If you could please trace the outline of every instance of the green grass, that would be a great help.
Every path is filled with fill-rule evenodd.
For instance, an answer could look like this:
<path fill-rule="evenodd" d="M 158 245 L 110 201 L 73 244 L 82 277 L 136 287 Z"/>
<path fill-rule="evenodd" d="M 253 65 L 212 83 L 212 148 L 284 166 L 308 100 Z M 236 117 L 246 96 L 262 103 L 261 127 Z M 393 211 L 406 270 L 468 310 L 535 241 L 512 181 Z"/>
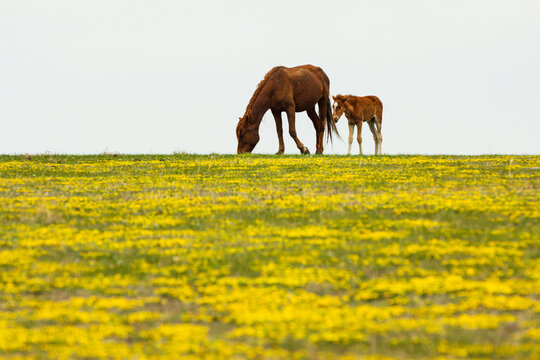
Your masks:
<path fill-rule="evenodd" d="M 142 155 L 105 154 L 84 156 L 60 155 L 0 156 L 0 334 L 0 357 L 75 358 L 130 358 L 191 356 L 195 358 L 325 358 L 383 356 L 397 359 L 426 358 L 532 359 L 540 357 L 540 196 L 540 156 L 487 155 L 483 156 L 388 156 Z"/>

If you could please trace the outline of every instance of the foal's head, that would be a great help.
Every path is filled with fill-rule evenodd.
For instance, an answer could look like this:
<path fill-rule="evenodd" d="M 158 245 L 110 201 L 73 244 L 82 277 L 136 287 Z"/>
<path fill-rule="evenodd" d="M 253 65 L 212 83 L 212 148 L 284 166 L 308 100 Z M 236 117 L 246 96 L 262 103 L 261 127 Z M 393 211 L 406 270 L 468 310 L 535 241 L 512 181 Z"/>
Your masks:
<path fill-rule="evenodd" d="M 337 95 L 332 97 L 334 101 L 333 108 L 333 120 L 336 124 L 342 115 L 344 113 L 345 109 L 344 103 L 347 98 L 341 95 Z"/>
<path fill-rule="evenodd" d="M 251 153 L 254 148 L 259 140 L 258 127 L 250 125 L 247 120 L 247 114 L 243 118 L 239 118 L 239 121 L 236 129 L 236 133 L 238 141 L 237 152 L 238 154 L 243 153 Z"/>

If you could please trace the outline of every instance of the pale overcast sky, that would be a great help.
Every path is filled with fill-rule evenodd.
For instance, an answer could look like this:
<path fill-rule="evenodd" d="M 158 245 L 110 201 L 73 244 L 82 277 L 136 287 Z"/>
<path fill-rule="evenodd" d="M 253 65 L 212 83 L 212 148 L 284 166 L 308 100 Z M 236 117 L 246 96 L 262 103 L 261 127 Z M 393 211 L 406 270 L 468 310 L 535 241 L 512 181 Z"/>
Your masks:
<path fill-rule="evenodd" d="M 331 94 L 378 95 L 384 104 L 382 153 L 459 154 L 540 154 L 540 0 L 486 0 L 260 1 L 150 1 L 0 0 L 0 154 L 49 152 L 79 154 L 110 152 L 131 153 L 236 153 L 235 127 L 258 83 L 274 65 L 294 66 L 309 63 L 322 67 L 331 80 Z M 260 129 L 261 140 L 254 153 L 275 153 L 279 147 L 272 114 L 267 112 Z M 296 117 L 298 137 L 314 152 L 315 134 L 311 121 L 304 112 Z M 365 124 L 363 148 L 366 155 L 374 152 L 373 138 Z M 339 141 L 324 149 L 327 154 L 346 154 L 347 144 Z M 286 153 L 299 153 L 284 122 Z M 348 133 L 346 122 L 341 120 L 338 127 L 345 140 Z"/>

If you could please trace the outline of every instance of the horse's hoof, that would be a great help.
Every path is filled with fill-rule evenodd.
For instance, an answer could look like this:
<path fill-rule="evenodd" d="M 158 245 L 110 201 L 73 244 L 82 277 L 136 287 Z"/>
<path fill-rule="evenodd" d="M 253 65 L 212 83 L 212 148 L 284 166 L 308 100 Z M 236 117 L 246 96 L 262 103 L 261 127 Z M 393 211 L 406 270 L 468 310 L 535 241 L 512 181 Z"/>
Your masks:
<path fill-rule="evenodd" d="M 305 146 L 301 153 L 305 155 L 310 154 L 309 149 L 306 147 Z"/>
<path fill-rule="evenodd" d="M 276 151 L 276 155 L 281 155 L 285 152 L 283 151 L 281 151 L 281 150 L 277 152 Z"/>

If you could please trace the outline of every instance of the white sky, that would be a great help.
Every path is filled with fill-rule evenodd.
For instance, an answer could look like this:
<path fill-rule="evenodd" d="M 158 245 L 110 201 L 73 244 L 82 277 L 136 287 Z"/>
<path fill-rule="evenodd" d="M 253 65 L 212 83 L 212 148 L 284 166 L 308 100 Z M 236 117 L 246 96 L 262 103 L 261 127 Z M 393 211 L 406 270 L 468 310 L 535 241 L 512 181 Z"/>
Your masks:
<path fill-rule="evenodd" d="M 294 66 L 309 63 L 322 67 L 331 79 L 331 94 L 378 95 L 383 103 L 383 153 L 393 154 L 410 153 L 431 154 L 540 153 L 540 0 L 489 0 L 267 1 L 148 1 L 0 0 L 0 154 L 25 153 L 168 153 L 185 151 L 192 153 L 236 153 L 235 127 L 258 83 L 274 65 Z M 261 139 L 254 153 L 275 153 L 279 144 L 272 115 L 268 111 L 261 126 Z M 301 113 L 296 116 L 298 137 L 314 152 L 315 132 L 307 114 Z M 364 125 L 363 153 L 372 154 L 375 146 L 368 126 Z M 339 141 L 325 147 L 325 153 L 344 154 L 347 144 Z M 284 121 L 286 153 L 299 153 L 288 133 L 288 127 Z M 345 140 L 349 134 L 343 118 L 337 126 Z M 355 141 L 352 151 L 359 152 Z"/>

